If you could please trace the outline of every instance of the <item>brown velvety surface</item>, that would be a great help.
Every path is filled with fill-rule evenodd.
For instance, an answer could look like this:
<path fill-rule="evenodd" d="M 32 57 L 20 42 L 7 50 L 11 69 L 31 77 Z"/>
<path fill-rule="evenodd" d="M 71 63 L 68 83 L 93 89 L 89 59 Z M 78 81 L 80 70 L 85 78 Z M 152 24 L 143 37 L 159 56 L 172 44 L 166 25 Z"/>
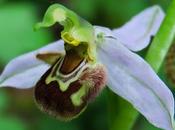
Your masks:
<path fill-rule="evenodd" d="M 35 96 L 36 102 L 39 106 L 41 110 L 49 114 L 50 115 L 60 118 L 64 120 L 68 120 L 80 113 L 82 109 L 86 106 L 86 102 L 84 100 L 84 103 L 78 107 L 74 106 L 71 101 L 70 96 L 75 92 L 79 90 L 81 86 L 79 82 L 77 81 L 73 82 L 68 89 L 64 92 L 61 91 L 58 85 L 57 81 L 52 81 L 49 85 L 45 84 L 45 80 L 46 78 L 49 74 L 52 68 L 45 73 L 37 84 L 35 90 Z"/>

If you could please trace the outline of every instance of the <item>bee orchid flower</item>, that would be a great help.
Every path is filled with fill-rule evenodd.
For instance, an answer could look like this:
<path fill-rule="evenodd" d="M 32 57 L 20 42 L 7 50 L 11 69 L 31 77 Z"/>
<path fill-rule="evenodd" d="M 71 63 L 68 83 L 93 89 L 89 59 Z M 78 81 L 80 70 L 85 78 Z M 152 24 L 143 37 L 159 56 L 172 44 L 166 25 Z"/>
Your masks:
<path fill-rule="evenodd" d="M 35 29 L 52 26 L 53 24 L 58 23 L 62 25 L 64 29 L 61 33 L 61 37 L 62 39 L 41 48 L 18 57 L 9 62 L 0 76 L 0 87 L 12 87 L 21 89 L 25 89 L 35 87 L 34 96 L 37 104 L 41 110 L 62 120 L 70 120 L 78 116 L 87 106 L 103 89 L 107 85 L 109 89 L 129 102 L 151 123 L 157 127 L 167 130 L 174 130 L 174 99 L 172 93 L 160 78 L 156 74 L 149 64 L 145 60 L 132 51 L 139 51 L 147 47 L 150 42 L 152 36 L 154 36 L 159 28 L 164 17 L 164 13 L 159 6 L 154 6 L 147 9 L 140 13 L 123 26 L 117 29 L 111 30 L 105 27 L 93 26 L 72 11 L 59 4 L 54 4 L 49 7 L 42 21 L 35 26 Z"/>

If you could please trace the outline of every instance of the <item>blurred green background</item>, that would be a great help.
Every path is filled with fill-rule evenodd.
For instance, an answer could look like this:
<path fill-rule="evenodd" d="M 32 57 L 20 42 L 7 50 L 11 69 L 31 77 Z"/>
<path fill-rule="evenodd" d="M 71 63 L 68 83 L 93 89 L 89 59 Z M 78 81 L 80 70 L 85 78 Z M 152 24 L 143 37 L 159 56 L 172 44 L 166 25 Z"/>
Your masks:
<path fill-rule="evenodd" d="M 130 19 L 133 16 L 147 7 L 155 4 L 159 4 L 166 11 L 167 8 L 171 0 L 101 0 L 0 0 L 0 73 L 4 66 L 13 58 L 19 55 L 30 51 L 38 48 L 53 41 L 59 39 L 59 33 L 62 28 L 58 25 L 56 25 L 51 28 L 47 29 L 43 29 L 36 32 L 33 31 L 33 26 L 36 22 L 41 21 L 42 17 L 46 10 L 48 6 L 54 3 L 60 3 L 64 5 L 73 10 L 81 16 L 91 22 L 92 24 L 106 26 L 111 28 L 115 28 L 120 26 Z M 108 106 L 107 89 L 103 91 L 101 95 L 92 103 L 88 107 L 86 111 L 78 118 L 70 122 L 61 122 L 39 111 L 36 106 L 33 99 L 33 90 L 18 90 L 10 88 L 0 88 L 0 130 L 98 130 L 108 130 L 110 126 L 109 127 L 108 120 Z M 133 130 L 158 130 L 158 129 L 149 124 L 142 116 L 139 116 L 134 126 L 133 125 Z M 159 75 L 166 81 L 164 73 L 164 66 Z"/>

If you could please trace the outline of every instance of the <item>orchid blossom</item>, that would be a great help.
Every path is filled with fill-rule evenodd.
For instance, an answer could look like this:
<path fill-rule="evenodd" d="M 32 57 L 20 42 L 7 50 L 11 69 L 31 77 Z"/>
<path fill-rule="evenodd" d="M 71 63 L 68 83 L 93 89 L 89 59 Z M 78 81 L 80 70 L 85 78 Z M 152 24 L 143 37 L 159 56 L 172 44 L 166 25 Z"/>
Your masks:
<path fill-rule="evenodd" d="M 156 74 L 149 64 L 145 60 L 132 51 L 139 51 L 147 47 L 150 42 L 152 36 L 154 36 L 158 30 L 164 17 L 164 13 L 159 6 L 154 6 L 145 10 L 133 18 L 130 21 L 120 28 L 112 30 L 105 27 L 93 26 L 72 11 L 59 4 L 54 4 L 49 7 L 44 17 L 42 22 L 36 25 L 35 29 L 51 26 L 57 22 L 65 28 L 61 33 L 61 39 L 44 47 L 16 58 L 9 62 L 0 76 L 0 87 L 12 87 L 21 89 L 25 89 L 35 87 L 35 91 L 34 93 L 36 102 L 40 109 L 45 112 L 62 120 L 70 120 L 76 117 L 87 107 L 88 103 L 94 99 L 106 85 L 109 89 L 129 102 L 151 123 L 157 127 L 167 130 L 174 130 L 174 99 L 172 93 Z"/>

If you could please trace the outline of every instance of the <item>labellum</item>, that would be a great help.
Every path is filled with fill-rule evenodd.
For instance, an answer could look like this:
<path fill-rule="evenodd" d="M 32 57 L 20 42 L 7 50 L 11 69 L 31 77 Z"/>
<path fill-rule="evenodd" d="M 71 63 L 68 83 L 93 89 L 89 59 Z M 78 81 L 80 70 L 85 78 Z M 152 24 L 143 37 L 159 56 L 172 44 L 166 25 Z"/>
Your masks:
<path fill-rule="evenodd" d="M 35 96 L 36 102 L 41 110 L 53 116 L 62 120 L 67 121 L 72 119 L 76 117 L 86 108 L 87 104 L 95 98 L 100 92 L 104 87 L 106 83 L 106 73 L 105 69 L 103 65 L 98 63 L 92 64 L 88 63 L 88 59 L 86 57 L 86 53 L 87 45 L 81 44 L 77 47 L 72 46 L 65 43 L 66 54 L 57 58 L 56 62 L 52 66 L 41 78 L 36 85 L 35 90 Z M 41 54 L 38 58 L 42 59 Z"/>

